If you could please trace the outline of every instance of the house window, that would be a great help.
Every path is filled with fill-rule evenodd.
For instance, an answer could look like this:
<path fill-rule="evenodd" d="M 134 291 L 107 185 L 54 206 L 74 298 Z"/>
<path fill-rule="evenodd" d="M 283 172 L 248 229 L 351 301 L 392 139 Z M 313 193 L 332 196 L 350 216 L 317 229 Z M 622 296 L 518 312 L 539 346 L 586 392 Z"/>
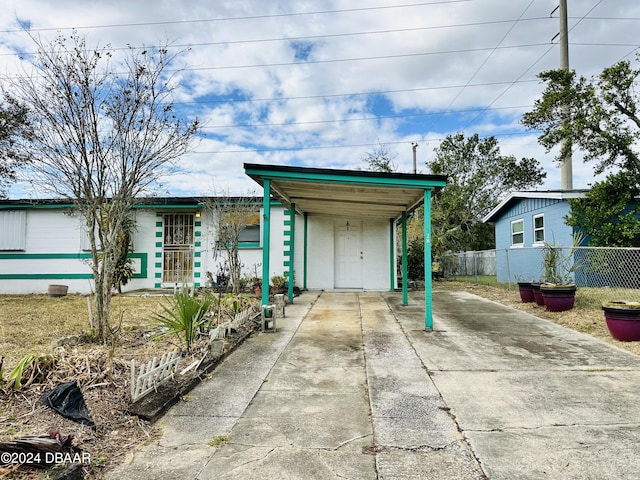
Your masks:
<path fill-rule="evenodd" d="M 13 210 L 9 211 L 4 211 L 0 212 L 0 251 L 22 251 L 26 250 L 26 211 L 22 210 Z"/>
<path fill-rule="evenodd" d="M 545 239 L 544 226 L 544 215 L 538 215 L 533 217 L 534 239 L 534 244 L 540 244 L 544 243 Z"/>
<path fill-rule="evenodd" d="M 511 222 L 511 246 L 524 246 L 524 222 L 523 219 Z"/>
<path fill-rule="evenodd" d="M 260 234 L 261 229 L 260 226 L 260 221 L 261 215 L 259 213 L 250 216 L 247 220 L 245 226 L 240 233 L 238 239 L 238 244 L 239 248 L 256 248 L 260 246 L 261 237 Z"/>
<path fill-rule="evenodd" d="M 79 219 L 80 224 L 81 246 L 81 250 L 85 252 L 91 252 L 91 244 L 89 236 L 89 232 L 84 217 Z M 128 221 L 130 222 L 128 225 L 129 230 L 128 234 L 129 236 L 129 251 L 132 252 L 134 251 L 135 223 L 135 217 L 134 217 Z M 100 243 L 98 231 L 96 226 L 95 233 L 95 238 L 97 243 L 98 251 L 102 251 L 102 247 Z"/>

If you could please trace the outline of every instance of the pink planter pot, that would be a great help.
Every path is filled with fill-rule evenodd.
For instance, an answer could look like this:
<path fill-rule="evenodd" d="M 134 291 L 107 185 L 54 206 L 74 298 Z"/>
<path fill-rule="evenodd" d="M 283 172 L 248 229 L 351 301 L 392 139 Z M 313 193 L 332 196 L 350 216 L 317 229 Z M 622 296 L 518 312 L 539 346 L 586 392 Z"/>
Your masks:
<path fill-rule="evenodd" d="M 640 336 L 640 305 L 636 304 L 635 308 L 627 308 L 628 302 L 610 302 L 602 306 L 607 326 L 612 337 L 620 341 L 640 341 Z"/>
<path fill-rule="evenodd" d="M 552 312 L 560 312 L 569 310 L 574 307 L 576 287 L 574 286 L 564 286 L 560 287 L 556 286 L 550 287 L 546 287 L 543 285 L 540 289 L 546 309 Z"/>
<path fill-rule="evenodd" d="M 523 303 L 530 303 L 535 301 L 533 289 L 531 282 L 518 282 L 519 292 L 520 298 Z"/>
<path fill-rule="evenodd" d="M 540 285 L 539 283 L 532 283 L 533 293 L 534 299 L 536 304 L 540 306 L 544 306 L 545 305 L 541 290 Z"/>

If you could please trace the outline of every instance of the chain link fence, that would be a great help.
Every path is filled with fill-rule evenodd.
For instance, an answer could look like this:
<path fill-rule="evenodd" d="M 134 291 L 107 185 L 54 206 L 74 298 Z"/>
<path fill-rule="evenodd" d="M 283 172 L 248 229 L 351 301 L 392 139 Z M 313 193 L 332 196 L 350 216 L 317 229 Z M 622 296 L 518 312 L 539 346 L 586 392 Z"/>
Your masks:
<path fill-rule="evenodd" d="M 576 299 L 599 307 L 604 302 L 614 300 L 640 301 L 640 248 L 575 247 L 557 247 L 565 258 L 569 259 L 575 270 L 571 274 L 572 281 L 579 287 Z M 518 281 L 544 281 L 542 247 L 489 250 L 447 254 L 442 262 L 443 274 L 446 279 L 516 289 Z"/>

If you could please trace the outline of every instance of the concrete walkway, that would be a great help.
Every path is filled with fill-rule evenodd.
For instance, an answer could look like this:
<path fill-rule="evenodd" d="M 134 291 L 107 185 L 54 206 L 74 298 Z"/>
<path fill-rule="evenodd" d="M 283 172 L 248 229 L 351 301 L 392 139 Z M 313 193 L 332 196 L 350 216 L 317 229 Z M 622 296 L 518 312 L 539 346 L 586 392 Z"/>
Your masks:
<path fill-rule="evenodd" d="M 640 461 L 635 450 L 640 438 L 640 358 L 582 334 L 576 333 L 540 319 L 463 292 L 441 291 L 434 297 L 434 332 L 424 332 L 423 296 L 413 295 L 408 306 L 402 306 L 399 293 L 304 292 L 286 311 L 286 318 L 278 320 L 278 332 L 253 335 L 182 402 L 172 408 L 160 422 L 164 432 L 162 438 L 131 453 L 126 462 L 106 475 L 113 479 L 336 479 L 542 479 L 636 479 Z"/>

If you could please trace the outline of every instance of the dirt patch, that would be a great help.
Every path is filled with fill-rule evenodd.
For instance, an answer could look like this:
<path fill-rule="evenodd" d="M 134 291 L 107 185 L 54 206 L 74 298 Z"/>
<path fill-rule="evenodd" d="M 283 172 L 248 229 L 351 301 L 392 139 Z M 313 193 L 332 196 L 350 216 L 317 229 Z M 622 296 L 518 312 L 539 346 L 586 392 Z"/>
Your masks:
<path fill-rule="evenodd" d="M 0 296 L 0 351 L 4 357 L 4 380 L 26 352 L 38 356 L 49 355 L 54 359 L 40 378 L 36 375 L 32 384 L 16 390 L 0 385 L 0 443 L 31 435 L 40 436 L 57 432 L 62 435 L 73 435 L 72 445 L 83 453 L 85 478 L 101 479 L 105 469 L 119 463 L 132 448 L 156 437 L 160 432 L 153 424 L 131 413 L 130 390 L 130 365 L 133 358 L 139 365 L 172 350 L 179 350 L 182 356 L 173 379 L 162 387 L 165 394 L 175 400 L 175 393 L 187 385 L 193 386 L 215 362 L 209 352 L 208 334 L 203 334 L 197 339 L 190 352 L 186 353 L 180 339 L 172 335 L 161 335 L 157 323 L 152 320 L 154 313 L 159 312 L 164 299 L 157 297 L 125 297 L 114 301 L 114 318 L 123 320 L 115 348 L 92 341 L 86 334 L 87 314 L 86 298 L 77 296 L 54 299 L 36 295 L 32 296 Z M 66 419 L 42 403 L 41 397 L 43 393 L 71 380 L 77 380 L 92 419 L 95 423 L 95 429 Z M 44 469 L 15 466 L 0 467 L 0 478 L 22 479 L 39 478 L 44 474 Z M 252 317 L 226 340 L 227 349 L 255 329 L 256 325 Z M 200 365 L 181 377 L 179 371 L 200 360 Z"/>

